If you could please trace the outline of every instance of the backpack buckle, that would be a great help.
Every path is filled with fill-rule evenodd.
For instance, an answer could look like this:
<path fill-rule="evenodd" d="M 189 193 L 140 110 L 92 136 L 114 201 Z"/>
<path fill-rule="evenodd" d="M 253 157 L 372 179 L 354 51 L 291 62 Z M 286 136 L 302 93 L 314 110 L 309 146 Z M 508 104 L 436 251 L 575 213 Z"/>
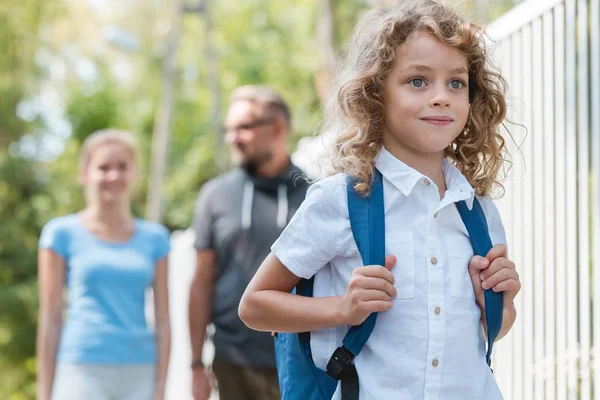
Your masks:
<path fill-rule="evenodd" d="M 355 356 L 344 346 L 341 346 L 336 349 L 328 362 L 327 367 L 327 374 L 338 381 L 347 365 L 351 364 Z"/>

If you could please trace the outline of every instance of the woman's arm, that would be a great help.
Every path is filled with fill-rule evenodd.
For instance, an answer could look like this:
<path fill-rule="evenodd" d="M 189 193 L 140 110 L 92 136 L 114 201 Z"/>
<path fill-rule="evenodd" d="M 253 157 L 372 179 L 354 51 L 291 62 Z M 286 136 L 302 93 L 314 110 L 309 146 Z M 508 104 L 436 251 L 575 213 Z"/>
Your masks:
<path fill-rule="evenodd" d="M 392 305 L 391 299 L 397 295 L 393 284 L 393 276 L 390 270 L 395 263 L 395 257 L 388 257 L 385 268 L 378 266 L 361 267 L 355 269 L 345 295 L 319 298 L 306 297 L 289 293 L 301 279 L 288 270 L 272 252 L 262 264 L 243 295 L 239 308 L 240 318 L 252 329 L 264 331 L 289 332 L 300 332 L 320 330 L 340 325 L 357 325 L 363 322 L 370 313 L 388 310 Z"/>
<path fill-rule="evenodd" d="M 157 262 L 155 275 L 154 290 L 155 313 L 156 327 L 157 353 L 158 357 L 156 371 L 156 380 L 155 400 L 162 400 L 164 396 L 170 355 L 171 339 L 170 318 L 168 296 L 168 258 L 164 257 Z"/>
<path fill-rule="evenodd" d="M 62 329 L 62 300 L 65 271 L 65 262 L 61 256 L 48 249 L 40 249 L 38 257 L 38 273 L 40 306 L 39 310 L 36 352 L 38 368 L 37 375 L 37 400 L 50 400 L 55 373 L 56 357 Z"/>

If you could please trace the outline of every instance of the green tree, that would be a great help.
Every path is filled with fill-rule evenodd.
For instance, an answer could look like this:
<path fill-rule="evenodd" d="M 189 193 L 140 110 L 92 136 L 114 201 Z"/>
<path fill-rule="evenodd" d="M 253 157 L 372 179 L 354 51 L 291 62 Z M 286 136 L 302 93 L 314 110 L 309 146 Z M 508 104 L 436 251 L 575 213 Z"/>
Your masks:
<path fill-rule="evenodd" d="M 0 218 L 3 222 L 0 226 L 0 234 L 3 239 L 0 244 L 0 302 L 2 309 L 0 316 L 0 389 L 1 395 L 20 393 L 27 398 L 32 398 L 34 392 L 32 385 L 35 372 L 34 351 L 36 318 L 37 301 L 36 272 L 36 239 L 41 225 L 40 216 L 37 206 L 44 206 L 44 186 L 33 164 L 22 158 L 9 156 L 5 151 L 0 154 Z"/>
<path fill-rule="evenodd" d="M 59 14 L 60 10 L 58 1 L 29 0 L 17 1 L 0 1 L 0 55 L 0 92 L 2 100 L 0 104 L 0 147 L 6 147 L 12 141 L 20 138 L 27 130 L 27 123 L 16 115 L 17 106 L 34 89 L 37 77 L 37 68 L 34 60 L 34 56 L 41 40 L 37 35 L 39 29 L 43 22 Z"/>
<path fill-rule="evenodd" d="M 18 106 L 35 92 L 39 76 L 35 56 L 41 42 L 38 32 L 42 25 L 60 13 L 59 2 L 52 0 L 25 0 L 20 2 L 0 1 L 0 102 L 0 218 L 3 222 L 0 227 L 0 234 L 3 239 L 0 246 L 0 328 L 0 398 L 27 399 L 34 397 L 34 387 L 35 367 L 34 352 L 37 300 L 36 273 L 37 239 L 43 218 L 43 210 L 49 206 L 44 178 L 34 162 L 19 155 L 18 146 L 11 145 L 40 125 L 38 120 L 26 121 L 17 114 Z"/>

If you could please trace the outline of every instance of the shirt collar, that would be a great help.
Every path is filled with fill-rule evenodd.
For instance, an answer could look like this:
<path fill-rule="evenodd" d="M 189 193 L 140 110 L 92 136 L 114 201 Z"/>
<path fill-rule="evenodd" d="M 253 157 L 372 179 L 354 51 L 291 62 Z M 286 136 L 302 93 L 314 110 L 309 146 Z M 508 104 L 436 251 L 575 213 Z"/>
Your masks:
<path fill-rule="evenodd" d="M 388 181 L 392 183 L 397 189 L 401 191 L 404 196 L 408 197 L 419 180 L 425 178 L 422 174 L 407 165 L 394 156 L 384 148 L 383 146 L 375 160 L 375 166 Z"/>
<path fill-rule="evenodd" d="M 465 201 L 469 209 L 472 209 L 475 196 L 475 191 L 464 175 L 463 175 L 453 163 L 444 158 L 442 167 L 446 183 L 447 189 L 443 202 L 447 204 L 451 202 Z"/>
<path fill-rule="evenodd" d="M 382 147 L 375 160 L 375 166 L 388 181 L 399 190 L 404 196 L 408 197 L 418 182 L 428 178 L 398 159 L 383 147 Z M 465 200 L 470 210 L 474 201 L 475 191 L 461 172 L 449 161 L 444 158 L 442 166 L 447 187 L 447 191 L 442 202 L 445 204 Z M 440 204 L 441 209 L 443 204 Z"/>

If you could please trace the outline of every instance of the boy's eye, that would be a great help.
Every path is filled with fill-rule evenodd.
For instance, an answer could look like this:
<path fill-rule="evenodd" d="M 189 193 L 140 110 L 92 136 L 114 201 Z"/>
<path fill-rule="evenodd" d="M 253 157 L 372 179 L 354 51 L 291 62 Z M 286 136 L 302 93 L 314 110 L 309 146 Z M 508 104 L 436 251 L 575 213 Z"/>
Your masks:
<path fill-rule="evenodd" d="M 425 84 L 424 79 L 420 78 L 414 78 L 410 80 L 409 79 L 409 84 L 411 84 L 413 86 L 418 88 L 423 86 Z"/>
<path fill-rule="evenodd" d="M 463 82 L 457 79 L 455 79 L 450 82 L 450 86 L 454 89 L 460 89 L 464 86 Z"/>

